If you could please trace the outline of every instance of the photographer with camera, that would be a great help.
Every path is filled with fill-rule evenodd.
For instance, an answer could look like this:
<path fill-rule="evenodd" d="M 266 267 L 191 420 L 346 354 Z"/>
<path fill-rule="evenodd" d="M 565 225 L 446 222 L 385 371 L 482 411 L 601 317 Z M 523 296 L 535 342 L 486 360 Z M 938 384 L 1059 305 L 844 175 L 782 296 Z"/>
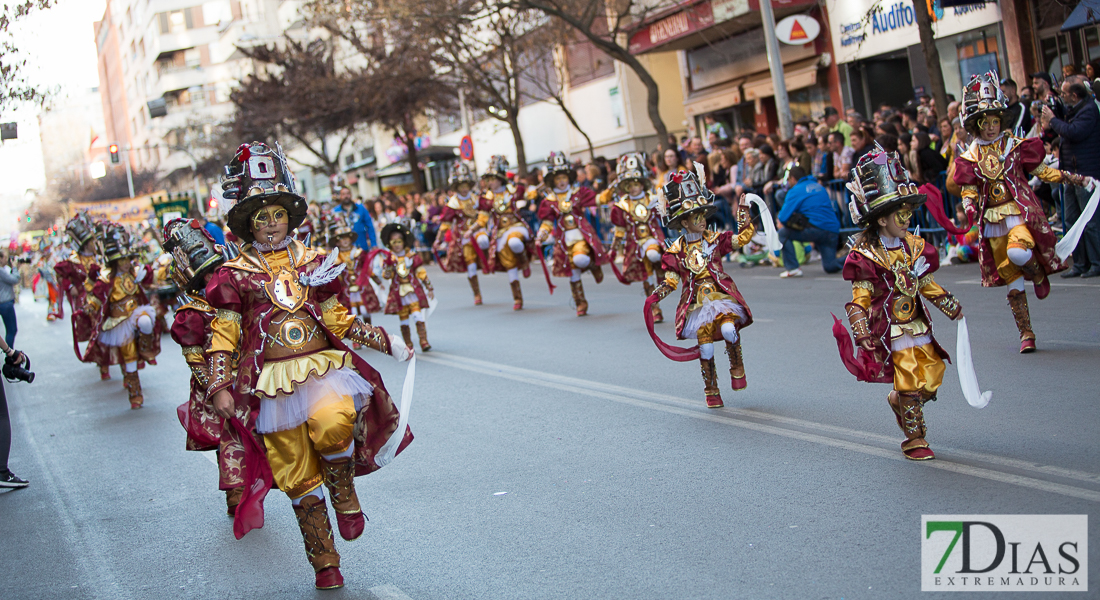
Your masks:
<path fill-rule="evenodd" d="M 11 256 L 7 251 L 0 251 L 0 318 L 3 322 L 5 329 L 4 339 L 8 347 L 12 346 L 17 332 L 17 320 L 14 305 L 16 300 L 14 287 L 20 283 L 20 276 L 12 271 Z"/>
<path fill-rule="evenodd" d="M 27 487 L 28 482 L 14 475 L 8 468 L 8 459 L 11 443 L 11 429 L 4 386 L 0 382 L 0 467 L 0 488 L 20 488 Z M 4 377 L 13 380 L 21 380 L 29 383 L 33 381 L 34 374 L 22 367 L 24 363 L 29 367 L 29 359 L 21 352 L 15 349 L 0 339 L 0 350 L 5 354 L 6 358 L 2 371 Z M 10 288 L 5 279 L 5 285 Z"/>

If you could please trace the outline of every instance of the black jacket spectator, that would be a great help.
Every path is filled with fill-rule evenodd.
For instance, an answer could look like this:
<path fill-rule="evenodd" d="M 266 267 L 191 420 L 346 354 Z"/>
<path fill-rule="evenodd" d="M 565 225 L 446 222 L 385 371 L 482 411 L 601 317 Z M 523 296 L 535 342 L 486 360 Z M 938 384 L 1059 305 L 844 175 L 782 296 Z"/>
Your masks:
<path fill-rule="evenodd" d="M 1087 176 L 1100 177 L 1100 115 L 1096 104 L 1081 84 L 1076 84 L 1070 88 L 1079 87 L 1083 93 L 1080 100 L 1068 110 L 1064 121 L 1056 116 L 1051 120 L 1050 127 L 1061 139 L 1060 168 L 1072 172 Z"/>

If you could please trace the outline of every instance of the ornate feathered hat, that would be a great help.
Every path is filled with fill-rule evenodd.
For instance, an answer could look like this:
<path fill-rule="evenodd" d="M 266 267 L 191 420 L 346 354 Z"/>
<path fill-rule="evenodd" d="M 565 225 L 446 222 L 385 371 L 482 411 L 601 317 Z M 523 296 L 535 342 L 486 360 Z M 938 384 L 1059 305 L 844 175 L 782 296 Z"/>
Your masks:
<path fill-rule="evenodd" d="M 552 187 L 555 176 L 559 174 L 564 174 L 568 175 L 570 183 L 576 182 L 576 171 L 569 161 L 566 155 L 562 152 L 551 152 L 547 159 L 548 164 L 545 179 L 551 184 L 547 187 Z"/>
<path fill-rule="evenodd" d="M 704 217 L 710 217 L 716 210 L 714 196 L 705 186 L 705 178 L 702 164 L 695 163 L 696 172 L 685 171 L 669 172 L 665 183 L 658 191 L 658 209 L 667 227 L 674 229 L 680 229 L 682 220 L 691 214 L 702 213 Z"/>
<path fill-rule="evenodd" d="M 993 70 L 982 75 L 974 75 L 964 88 L 962 103 L 960 109 L 960 116 L 966 129 L 972 134 L 976 134 L 980 128 L 978 122 L 984 116 L 990 115 L 1001 117 L 1008 104 L 1008 100 L 1005 94 L 1000 90 L 998 74 Z"/>
<path fill-rule="evenodd" d="M 339 237 L 344 236 L 350 236 L 353 243 L 357 240 L 358 235 L 353 226 L 350 213 L 331 211 L 326 216 L 327 243 L 331 246 L 335 245 Z"/>
<path fill-rule="evenodd" d="M 307 205 L 304 199 L 297 193 L 293 176 L 289 170 L 285 156 L 277 142 L 274 149 L 261 142 L 251 142 L 240 146 L 229 165 L 225 166 L 225 175 L 221 181 L 222 199 L 227 209 L 227 225 L 234 234 L 246 242 L 254 241 L 250 226 L 250 218 L 259 209 L 272 204 L 278 204 L 286 208 L 289 216 L 288 231 L 297 228 L 303 221 L 307 212 Z"/>
<path fill-rule="evenodd" d="M 455 190 L 459 184 L 464 183 L 468 184 L 472 189 L 476 184 L 476 180 L 473 173 L 470 168 L 465 162 L 458 160 L 452 166 L 448 181 L 449 188 Z"/>
<path fill-rule="evenodd" d="M 925 202 L 927 196 L 918 192 L 917 184 L 910 179 L 910 175 L 903 165 L 897 153 L 887 152 L 876 143 L 876 147 L 861 158 L 851 172 L 851 180 L 846 186 L 852 194 L 849 207 L 853 221 L 860 226 L 865 227 L 875 224 L 879 217 L 889 213 L 904 204 L 919 206 Z"/>
<path fill-rule="evenodd" d="M 646 165 L 646 153 L 638 151 L 632 151 L 622 154 L 619 158 L 616 168 L 616 180 L 613 185 L 615 187 L 623 186 L 629 182 L 636 181 L 642 184 L 644 188 L 648 188 L 650 184 L 649 171 Z"/>
<path fill-rule="evenodd" d="M 487 170 L 482 174 L 481 179 L 495 178 L 506 184 L 509 182 L 508 177 L 508 161 L 506 157 L 502 155 L 491 155 Z"/>
<path fill-rule="evenodd" d="M 173 262 L 171 271 L 173 279 L 183 288 L 194 293 L 205 289 L 205 275 L 211 272 L 226 261 L 224 255 L 209 232 L 196 219 L 181 219 L 171 220 L 166 224 L 163 231 L 165 252 L 171 256 Z"/>
<path fill-rule="evenodd" d="M 122 224 L 106 221 L 98 221 L 96 225 L 96 236 L 99 242 L 102 255 L 108 264 L 123 258 L 131 257 L 137 255 L 137 250 L 132 247 L 130 234 Z"/>
<path fill-rule="evenodd" d="M 96 225 L 94 221 L 86 211 L 81 211 L 68 222 L 66 226 L 66 231 L 70 239 L 76 250 L 80 249 L 90 240 L 94 239 L 96 234 Z"/>
<path fill-rule="evenodd" d="M 381 233 L 383 245 L 387 248 L 391 248 L 391 237 L 396 232 L 402 235 L 404 242 L 406 251 L 412 251 L 415 244 L 415 240 L 411 229 L 403 221 L 395 221 L 384 226 Z"/>

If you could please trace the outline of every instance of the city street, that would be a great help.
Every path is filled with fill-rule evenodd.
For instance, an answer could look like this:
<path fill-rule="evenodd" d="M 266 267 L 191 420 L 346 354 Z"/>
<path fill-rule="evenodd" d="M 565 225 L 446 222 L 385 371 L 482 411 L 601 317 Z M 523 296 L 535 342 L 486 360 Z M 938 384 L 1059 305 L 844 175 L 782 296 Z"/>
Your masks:
<path fill-rule="evenodd" d="M 958 297 L 967 316 L 979 383 L 994 396 L 985 409 L 974 409 L 962 398 L 956 368 L 949 366 L 938 400 L 925 408 L 935 461 L 907 462 L 898 448 L 903 437 L 886 402 L 889 385 L 860 383 L 843 368 L 829 327 L 851 297 L 849 283 L 810 264 L 803 279 L 780 280 L 776 268 L 741 269 L 726 263 L 756 317 L 742 335 L 749 389 L 731 391 L 725 351 L 716 352 L 725 409 L 706 409 L 698 363 L 675 363 L 662 356 L 644 331 L 641 285 L 622 286 L 609 271 L 602 286 L 584 276 L 590 316 L 575 318 L 567 279 L 550 296 L 538 266 L 524 283 L 525 310 L 514 313 L 506 276 L 480 277 L 486 304 L 475 307 L 464 276 L 429 271 L 441 303 L 427 326 L 433 350 L 419 356 L 410 425 L 417 439 L 392 464 L 356 482 L 369 524 L 354 544 L 337 539 L 346 588 L 317 592 L 288 499 L 275 490 L 266 498 L 266 526 L 235 541 L 212 453 L 187 452 L 175 407 L 186 400 L 189 372 L 176 345 L 166 334 L 159 363 L 142 371 L 146 407 L 130 411 L 118 369 L 102 383 L 95 368 L 74 359 L 68 320 L 46 323 L 46 305 L 22 296 L 16 346 L 31 356 L 35 383 L 6 383 L 13 430 L 11 469 L 32 483 L 28 489 L 0 492 L 0 596 L 6 599 L 288 598 L 481 599 L 923 598 L 920 575 L 921 514 L 1082 514 L 1090 516 L 1089 546 L 1100 547 L 1100 316 L 1100 281 L 1054 278 L 1050 297 L 1040 302 L 1029 292 L 1039 352 L 1023 356 L 1004 290 L 981 288 L 977 265 L 942 266 L 936 280 Z M 393 394 L 400 390 L 406 365 L 363 349 Z M 954 355 L 957 325 L 933 309 L 939 340 Z M 674 342 L 672 317 L 678 292 L 663 303 L 668 320 L 656 328 L 665 341 Z M 1100 562 L 1094 552 L 1088 571 L 1092 594 L 1100 587 Z M 375 323 L 397 333 L 396 317 L 375 315 Z"/>

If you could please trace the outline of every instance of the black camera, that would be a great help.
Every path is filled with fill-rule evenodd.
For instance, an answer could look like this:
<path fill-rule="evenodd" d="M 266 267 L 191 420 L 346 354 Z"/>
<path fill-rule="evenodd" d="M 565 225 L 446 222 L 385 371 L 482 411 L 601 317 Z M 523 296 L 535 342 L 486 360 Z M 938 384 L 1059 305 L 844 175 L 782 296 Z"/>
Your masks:
<path fill-rule="evenodd" d="M 29 370 L 30 364 L 30 359 L 24 354 L 25 367 L 15 363 L 15 359 L 11 356 L 7 357 L 3 366 L 0 370 L 4 378 L 10 381 L 22 381 L 28 383 L 32 383 L 35 377 L 35 373 Z"/>

